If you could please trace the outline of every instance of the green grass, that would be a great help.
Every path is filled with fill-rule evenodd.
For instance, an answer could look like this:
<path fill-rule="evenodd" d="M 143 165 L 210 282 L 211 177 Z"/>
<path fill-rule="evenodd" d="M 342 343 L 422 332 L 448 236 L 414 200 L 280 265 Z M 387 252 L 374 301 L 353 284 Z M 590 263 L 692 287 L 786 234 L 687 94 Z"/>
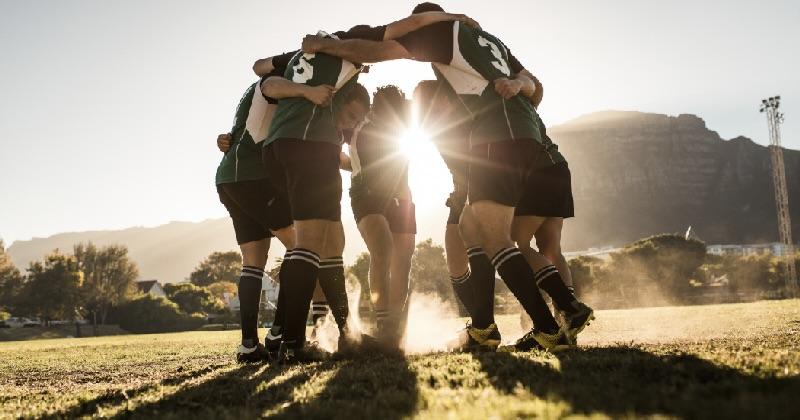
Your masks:
<path fill-rule="evenodd" d="M 354 360 L 331 361 L 283 369 L 266 366 L 237 366 L 231 356 L 239 334 L 235 331 L 203 332 L 29 341 L 0 343 L 0 417 L 68 417 L 91 416 L 149 418 L 250 418 L 260 416 L 319 418 L 497 418 L 586 416 L 605 417 L 772 418 L 800 418 L 800 300 L 723 305 L 603 311 L 582 336 L 582 349 L 555 355 L 545 353 L 433 354 L 398 357 L 367 356 Z M 501 329 L 507 342 L 520 334 L 517 317 L 502 317 Z"/>

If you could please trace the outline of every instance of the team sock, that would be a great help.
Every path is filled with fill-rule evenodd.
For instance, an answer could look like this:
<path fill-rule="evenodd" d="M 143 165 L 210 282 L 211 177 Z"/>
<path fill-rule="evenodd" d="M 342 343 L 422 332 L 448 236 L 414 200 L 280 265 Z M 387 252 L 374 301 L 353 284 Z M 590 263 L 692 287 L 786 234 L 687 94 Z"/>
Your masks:
<path fill-rule="evenodd" d="M 572 304 L 576 299 L 574 295 L 564 283 L 557 269 L 554 265 L 549 265 L 537 271 L 534 277 L 537 286 L 546 292 L 551 298 L 558 309 L 568 313 L 573 312 L 575 310 Z"/>
<path fill-rule="evenodd" d="M 305 329 L 306 323 L 319 269 L 319 257 L 316 253 L 302 248 L 297 248 L 282 262 L 281 275 L 282 286 L 285 290 L 286 307 L 283 326 L 283 342 L 290 346 L 301 347 L 305 344 Z"/>
<path fill-rule="evenodd" d="M 313 323 L 316 325 L 320 320 L 324 320 L 327 316 L 329 312 L 329 307 L 327 301 L 312 301 L 311 309 L 312 319 Z"/>
<path fill-rule="evenodd" d="M 249 348 L 254 347 L 258 342 L 258 317 L 262 284 L 264 273 L 263 269 L 253 266 L 243 266 L 239 279 L 238 290 L 240 305 L 240 316 L 242 336 L 242 345 Z"/>
<path fill-rule="evenodd" d="M 284 284 L 282 280 L 285 276 L 284 271 L 284 266 L 282 263 L 278 274 L 279 290 L 275 313 L 272 326 L 270 330 L 273 336 L 280 335 L 284 321 L 285 313 L 286 301 Z M 289 258 L 293 251 L 288 249 L 287 249 L 283 258 L 283 262 Z"/>
<path fill-rule="evenodd" d="M 469 270 L 462 275 L 457 277 L 452 277 L 450 278 L 453 289 L 456 296 L 466 310 L 469 316 L 473 316 L 475 304 L 473 292 L 471 284 L 468 282 L 470 274 Z"/>
<path fill-rule="evenodd" d="M 531 317 L 534 325 L 539 330 L 551 334 L 558 331 L 559 327 L 537 287 L 529 280 L 534 277 L 532 270 L 523 256 L 516 247 L 502 249 L 493 257 L 492 263 L 511 291 Z"/>
<path fill-rule="evenodd" d="M 320 285 L 329 305 L 332 314 L 340 330 L 344 329 L 346 325 L 349 312 L 349 305 L 346 290 L 343 260 L 341 256 L 337 256 L 320 260 L 320 264 L 318 277 Z"/>
<path fill-rule="evenodd" d="M 473 300 L 473 309 L 470 313 L 472 318 L 472 326 L 483 329 L 495 322 L 494 317 L 494 303 L 495 271 L 493 266 L 486 253 L 479 247 L 471 247 L 467 251 L 470 267 L 470 275 L 466 283 L 471 285 Z"/>

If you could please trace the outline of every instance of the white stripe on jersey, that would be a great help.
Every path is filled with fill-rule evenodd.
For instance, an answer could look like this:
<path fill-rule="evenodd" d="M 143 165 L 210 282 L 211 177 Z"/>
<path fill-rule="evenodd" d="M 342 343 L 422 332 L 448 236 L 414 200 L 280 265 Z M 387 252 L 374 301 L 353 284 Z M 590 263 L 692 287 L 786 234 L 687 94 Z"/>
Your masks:
<path fill-rule="evenodd" d="M 432 63 L 442 74 L 457 94 L 466 94 L 481 95 L 489 83 L 480 73 L 467 62 L 460 50 L 458 37 L 460 22 L 454 22 L 453 27 L 453 57 L 449 65 L 438 63 Z"/>
<path fill-rule="evenodd" d="M 358 148 L 357 144 L 359 135 L 362 128 L 369 121 L 367 119 L 358 124 L 354 131 L 348 146 L 349 154 L 351 161 L 351 178 L 355 177 L 355 176 L 361 172 L 362 167 L 358 153 Z"/>

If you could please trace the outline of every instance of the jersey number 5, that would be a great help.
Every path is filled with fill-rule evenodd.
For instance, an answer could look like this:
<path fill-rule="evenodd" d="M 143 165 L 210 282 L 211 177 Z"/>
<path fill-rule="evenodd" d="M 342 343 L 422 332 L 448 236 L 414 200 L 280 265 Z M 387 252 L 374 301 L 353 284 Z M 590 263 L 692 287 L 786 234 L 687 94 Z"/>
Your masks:
<path fill-rule="evenodd" d="M 292 81 L 296 83 L 305 83 L 309 80 L 313 78 L 314 71 L 313 66 L 309 60 L 313 59 L 316 55 L 312 53 L 305 53 L 301 56 L 300 56 L 296 65 L 292 67 L 293 73 Z"/>
<path fill-rule="evenodd" d="M 507 76 L 510 76 L 510 70 L 508 65 L 496 44 L 492 42 L 481 36 L 478 36 L 478 44 L 483 47 L 489 47 L 492 55 L 497 59 L 491 62 L 494 67 Z"/>

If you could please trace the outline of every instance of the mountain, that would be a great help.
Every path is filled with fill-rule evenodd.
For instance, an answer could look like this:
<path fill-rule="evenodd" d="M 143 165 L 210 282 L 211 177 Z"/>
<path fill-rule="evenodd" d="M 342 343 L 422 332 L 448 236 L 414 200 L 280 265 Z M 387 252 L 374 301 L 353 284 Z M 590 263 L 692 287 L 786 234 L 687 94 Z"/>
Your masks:
<path fill-rule="evenodd" d="M 573 176 L 576 216 L 565 223 L 563 248 L 568 251 L 608 245 L 619 246 L 652 234 L 667 232 L 685 232 L 688 226 L 706 243 L 756 243 L 777 241 L 777 228 L 769 149 L 741 136 L 727 141 L 707 128 L 703 120 L 693 115 L 672 116 L 634 112 L 605 111 L 587 115 L 547 130 L 568 160 Z M 13 242 L 8 251 L 17 267 L 24 268 L 33 260 L 56 248 L 68 253 L 76 242 L 89 241 L 102 245 L 117 243 L 127 245 L 134 260 L 138 263 L 142 278 L 154 278 L 164 282 L 182 281 L 200 261 L 213 251 L 236 249 L 229 218 L 221 218 L 196 223 L 174 222 L 159 227 L 60 234 L 45 238 Z M 794 226 L 794 238 L 800 238 L 800 151 L 784 150 Z M 445 208 L 437 208 L 439 213 L 417 214 L 420 240 L 432 236 L 437 243 L 442 241 Z M 343 212 L 347 241 L 344 257 L 348 263 L 365 248 L 347 208 Z M 283 255 L 283 247 L 273 244 L 272 257 Z"/>
<path fill-rule="evenodd" d="M 700 238 L 708 243 L 755 243 L 777 241 L 777 226 L 769 149 L 743 137 L 724 140 L 715 132 L 708 129 L 700 117 L 684 114 L 676 117 L 648 113 L 607 111 L 587 115 L 548 130 L 568 160 L 573 176 L 576 216 L 565 224 L 564 249 L 578 250 L 601 245 L 621 245 L 647 235 L 665 232 L 684 232 L 689 225 Z M 786 175 L 792 207 L 793 237 L 800 238 L 800 151 L 784 149 Z"/>

